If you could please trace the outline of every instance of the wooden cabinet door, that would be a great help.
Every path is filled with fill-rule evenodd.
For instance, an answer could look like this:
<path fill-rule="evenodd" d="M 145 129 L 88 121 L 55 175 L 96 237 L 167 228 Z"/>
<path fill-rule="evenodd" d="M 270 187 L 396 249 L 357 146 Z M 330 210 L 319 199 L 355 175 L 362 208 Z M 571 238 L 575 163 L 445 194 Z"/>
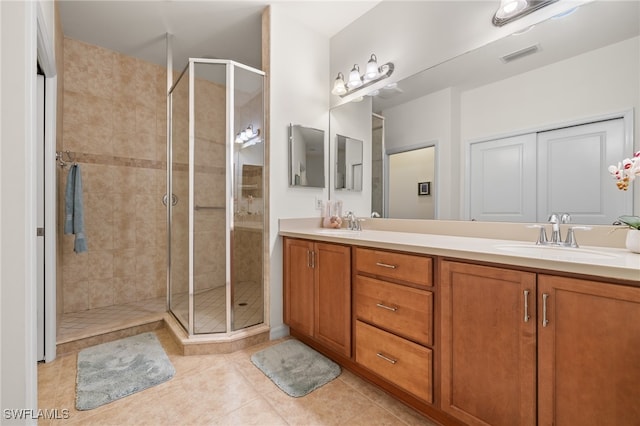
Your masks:
<path fill-rule="evenodd" d="M 350 247 L 335 244 L 315 243 L 316 256 L 315 263 L 315 324 L 314 335 L 317 340 L 329 348 L 349 358 L 351 354 L 351 264 Z"/>
<path fill-rule="evenodd" d="M 470 425 L 536 425 L 536 337 L 535 304 L 536 274 L 498 268 L 443 261 L 441 271 L 441 392 L 442 410 Z M 525 292 L 528 292 L 528 320 L 525 306 Z"/>
<path fill-rule="evenodd" d="M 284 322 L 292 328 L 309 336 L 313 335 L 314 328 L 313 324 L 314 318 L 314 271 L 312 267 L 313 255 L 313 243 L 308 241 L 285 238 L 284 243 Z"/>
<path fill-rule="evenodd" d="M 612 425 L 638 425 L 640 421 L 640 288 L 606 284 L 599 282 L 551 276 L 540 275 L 538 281 L 538 361 L 538 405 L 539 424 L 560 426 L 569 425 L 593 426 Z M 545 305 L 542 300 L 543 295 L 546 299 L 546 316 Z M 541 322 L 546 319 L 546 325 Z"/>

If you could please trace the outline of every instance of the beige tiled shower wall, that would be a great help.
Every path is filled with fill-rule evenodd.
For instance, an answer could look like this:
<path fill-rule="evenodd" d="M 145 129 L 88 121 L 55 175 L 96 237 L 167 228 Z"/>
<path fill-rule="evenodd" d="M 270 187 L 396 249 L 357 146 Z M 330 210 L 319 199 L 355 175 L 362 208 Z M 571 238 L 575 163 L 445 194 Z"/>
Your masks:
<path fill-rule="evenodd" d="M 64 92 L 62 149 L 72 151 L 81 167 L 84 189 L 85 225 L 89 252 L 81 254 L 73 253 L 73 235 L 63 237 L 62 257 L 63 309 L 67 313 L 163 296 L 166 292 L 166 215 L 161 199 L 165 192 L 166 158 L 166 71 L 163 67 L 65 37 L 64 44 Z M 63 198 L 68 168 L 59 170 L 59 193 Z M 60 199 L 60 226 L 62 231 L 64 200 Z"/>

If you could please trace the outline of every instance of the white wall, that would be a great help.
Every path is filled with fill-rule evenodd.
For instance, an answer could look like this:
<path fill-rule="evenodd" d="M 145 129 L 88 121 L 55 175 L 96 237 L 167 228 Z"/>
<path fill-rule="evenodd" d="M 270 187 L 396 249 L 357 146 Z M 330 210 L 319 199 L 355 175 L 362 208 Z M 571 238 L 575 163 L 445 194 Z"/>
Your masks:
<path fill-rule="evenodd" d="M 34 163 L 36 83 L 36 56 L 37 52 L 36 35 L 37 3 L 28 2 L 0 2 L 0 228 L 0 376 L 2 380 L 0 388 L 0 409 L 37 409 L 37 396 L 35 328 L 35 230 Z M 15 424 L 35 424 L 35 420 L 21 420 Z M 2 424 L 14 423 L 5 419 L 3 410 Z M 54 27 L 52 21 L 47 23 L 50 32 Z"/>
<path fill-rule="evenodd" d="M 320 218 L 321 211 L 315 210 L 315 198 L 328 199 L 328 189 L 300 188 L 290 188 L 288 184 L 288 123 L 298 124 L 324 130 L 326 139 L 328 132 L 329 91 L 327 87 L 329 79 L 329 42 L 328 38 L 301 24 L 286 14 L 286 3 L 276 3 L 271 5 L 270 64 L 270 94 L 270 241 L 271 257 L 270 280 L 270 315 L 271 337 L 276 338 L 286 334 L 288 330 L 283 324 L 282 261 L 282 244 L 278 234 L 278 218 L 315 217 Z M 327 147 L 325 139 L 325 157 L 328 161 Z"/>
<path fill-rule="evenodd" d="M 329 141 L 330 151 L 330 196 L 332 200 L 343 200 L 343 212 L 352 211 L 359 217 L 369 217 L 371 213 L 371 191 L 372 187 L 371 178 L 371 164 L 372 146 L 371 142 L 372 132 L 371 97 L 365 97 L 362 101 L 345 104 L 331 110 L 330 115 L 330 137 Z M 362 157 L 363 161 L 362 191 L 335 190 L 336 138 L 336 134 L 363 141 Z"/>

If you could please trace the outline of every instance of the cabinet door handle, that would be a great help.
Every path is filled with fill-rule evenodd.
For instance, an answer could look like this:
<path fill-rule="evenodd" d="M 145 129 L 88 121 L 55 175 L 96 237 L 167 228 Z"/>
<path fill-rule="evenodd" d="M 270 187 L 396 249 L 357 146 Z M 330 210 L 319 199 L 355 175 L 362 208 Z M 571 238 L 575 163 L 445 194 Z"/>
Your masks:
<path fill-rule="evenodd" d="M 377 267 L 378 266 L 387 268 L 392 269 L 396 269 L 397 266 L 395 265 L 388 264 L 380 262 L 376 262 Z"/>
<path fill-rule="evenodd" d="M 529 321 L 530 317 L 529 312 L 529 305 L 528 307 L 529 295 L 530 291 L 528 290 L 524 290 L 524 321 L 525 323 Z"/>
<path fill-rule="evenodd" d="M 316 260 L 316 255 L 315 251 L 311 251 L 311 268 L 315 268 Z"/>
<path fill-rule="evenodd" d="M 385 305 L 382 303 L 377 303 L 376 306 L 390 311 L 395 312 L 398 310 L 398 307 L 393 307 Z"/>
<path fill-rule="evenodd" d="M 392 364 L 396 364 L 398 360 L 390 358 L 386 356 L 379 352 L 376 355 L 380 358 Z"/>
<path fill-rule="evenodd" d="M 549 322 L 547 318 L 547 300 L 549 296 L 548 294 L 544 293 L 542 294 L 543 304 L 543 313 L 542 326 L 546 328 Z"/>

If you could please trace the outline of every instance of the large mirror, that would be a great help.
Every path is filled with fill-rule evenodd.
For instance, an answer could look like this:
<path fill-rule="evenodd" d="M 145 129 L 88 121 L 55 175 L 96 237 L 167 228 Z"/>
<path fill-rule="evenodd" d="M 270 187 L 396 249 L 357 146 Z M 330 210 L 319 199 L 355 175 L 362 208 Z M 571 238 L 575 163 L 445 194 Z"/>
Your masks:
<path fill-rule="evenodd" d="M 335 144 L 336 155 L 335 168 L 335 189 L 339 190 L 362 191 L 363 167 L 363 141 L 337 134 Z"/>
<path fill-rule="evenodd" d="M 325 162 L 324 145 L 325 135 L 323 130 L 291 124 L 289 128 L 289 185 L 297 187 L 306 187 L 325 188 Z"/>
<path fill-rule="evenodd" d="M 640 3 L 635 1 L 595 1 L 581 6 L 572 14 L 561 19 L 550 19 L 518 35 L 511 35 L 433 67 L 401 81 L 372 97 L 372 112 L 384 117 L 384 142 L 386 155 L 413 150 L 419 146 L 434 145 L 436 149 L 433 180 L 431 190 L 437 219 L 469 219 L 467 194 L 469 190 L 468 163 L 469 146 L 473 142 L 568 126 L 575 123 L 617 115 L 624 115 L 637 123 L 625 129 L 626 144 L 638 148 L 640 97 L 640 50 L 639 33 Z M 574 192 L 590 198 L 593 189 L 578 185 Z M 618 191 L 620 197 L 638 197 L 639 188 L 626 192 Z M 630 203 L 634 214 L 640 214 L 639 199 Z M 383 185 L 389 192 L 393 191 L 387 180 Z M 612 179 L 600 184 L 616 186 Z M 563 161 L 572 162 L 574 158 L 569 154 Z M 415 181 L 404 186 L 415 188 Z M 393 194 L 386 193 L 386 204 Z M 633 147 L 625 156 L 633 155 Z"/>

